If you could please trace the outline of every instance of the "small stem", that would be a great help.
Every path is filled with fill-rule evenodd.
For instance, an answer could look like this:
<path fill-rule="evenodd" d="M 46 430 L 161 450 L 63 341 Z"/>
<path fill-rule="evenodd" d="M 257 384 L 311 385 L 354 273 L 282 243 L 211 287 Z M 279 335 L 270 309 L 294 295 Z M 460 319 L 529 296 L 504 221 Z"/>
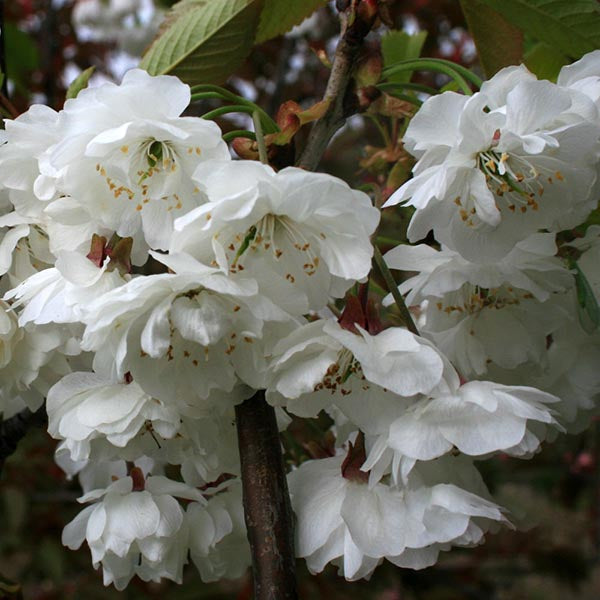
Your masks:
<path fill-rule="evenodd" d="M 473 93 L 465 78 L 454 68 L 453 63 L 438 62 L 437 60 L 427 60 L 418 59 L 410 61 L 403 61 L 384 70 L 383 75 L 386 76 L 406 71 L 429 70 L 440 72 L 445 74 L 456 82 L 461 90 L 466 95 L 472 95 Z"/>
<path fill-rule="evenodd" d="M 229 142 L 238 137 L 244 137 L 252 140 L 256 140 L 256 136 L 254 132 L 247 130 L 234 130 L 224 134 L 222 137 L 225 142 Z"/>
<path fill-rule="evenodd" d="M 217 95 L 220 97 L 236 104 L 242 104 L 250 101 L 226 89 L 216 85 L 208 84 L 199 84 L 191 88 L 192 98 L 199 94 L 210 93 Z"/>
<path fill-rule="evenodd" d="M 374 259 L 384 279 L 390 293 L 391 293 L 398 308 L 402 319 L 408 330 L 414 334 L 419 335 L 418 330 L 407 307 L 394 279 L 377 246 L 374 246 Z"/>
<path fill-rule="evenodd" d="M 290 503 L 278 429 L 274 409 L 265 401 L 264 390 L 259 390 L 254 396 L 235 407 L 242 481 L 244 512 L 251 552 L 254 583 L 254 600 L 297 600 L 294 542 L 293 516 Z"/>
<path fill-rule="evenodd" d="M 192 100 L 196 99 L 211 98 L 218 98 L 231 101 L 237 106 L 242 105 L 252 110 L 242 111 L 247 113 L 258 111 L 261 117 L 263 126 L 267 133 L 275 133 L 279 131 L 278 125 L 263 109 L 253 102 L 247 99 L 237 95 L 219 86 L 208 84 L 202 84 L 191 87 L 192 96 Z M 206 96 L 203 94 L 213 94 L 215 95 Z"/>
<path fill-rule="evenodd" d="M 190 98 L 191 102 L 203 100 L 207 99 L 211 99 L 228 100 L 228 98 L 216 92 L 212 92 L 208 91 L 209 92 L 201 92 L 192 94 Z"/>
<path fill-rule="evenodd" d="M 397 89 L 405 89 L 420 92 L 426 93 L 430 95 L 435 95 L 439 94 L 439 90 L 429 86 L 415 83 L 403 82 L 384 82 L 376 85 L 377 88 L 386 91 L 393 91 Z"/>
<path fill-rule="evenodd" d="M 253 114 L 254 110 L 250 107 L 245 106 L 241 105 L 230 105 L 222 107 L 210 111 L 201 116 L 205 119 L 211 120 L 217 117 L 236 112 L 242 113 Z"/>
<path fill-rule="evenodd" d="M 483 81 L 473 72 L 461 65 L 445 59 L 435 58 L 418 58 L 420 59 L 405 60 L 384 69 L 384 76 L 387 76 L 399 66 L 410 64 L 419 65 L 428 65 L 423 67 L 424 69 L 440 70 L 439 66 L 445 66 L 456 72 L 479 89 L 482 85 Z M 435 65 L 439 65 L 436 69 Z"/>
<path fill-rule="evenodd" d="M 366 116 L 370 118 L 370 119 L 376 127 L 381 135 L 385 146 L 389 148 L 393 147 L 393 145 L 389 134 L 387 130 L 381 123 L 379 119 L 376 115 L 371 115 L 367 114 Z"/>
<path fill-rule="evenodd" d="M 451 67 L 456 71 L 463 77 L 470 82 L 479 89 L 483 85 L 483 80 L 470 70 L 463 66 L 457 63 L 445 59 L 437 58 L 436 61 L 447 65 Z"/>
<path fill-rule="evenodd" d="M 260 161 L 264 164 L 268 164 L 268 156 L 261 122 L 260 115 L 258 111 L 254 111 L 252 115 L 255 130 L 256 140 L 258 147 L 259 157 Z"/>

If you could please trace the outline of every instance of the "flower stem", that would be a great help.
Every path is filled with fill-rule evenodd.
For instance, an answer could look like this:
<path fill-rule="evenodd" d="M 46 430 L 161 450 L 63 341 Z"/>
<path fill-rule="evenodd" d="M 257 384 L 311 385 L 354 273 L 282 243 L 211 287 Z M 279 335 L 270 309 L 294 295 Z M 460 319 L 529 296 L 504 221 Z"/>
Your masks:
<path fill-rule="evenodd" d="M 377 246 L 374 246 L 374 260 L 385 281 L 387 288 L 392 295 L 400 313 L 402 319 L 408 330 L 414 334 L 419 335 L 418 330 L 407 307 L 394 279 Z"/>
<path fill-rule="evenodd" d="M 259 157 L 260 161 L 264 164 L 268 164 L 268 156 L 261 122 L 260 115 L 257 110 L 252 113 L 252 116 L 258 148 Z"/>
<path fill-rule="evenodd" d="M 224 134 L 222 137 L 225 142 L 229 142 L 238 137 L 242 137 L 247 138 L 252 140 L 256 140 L 256 136 L 254 132 L 247 130 L 234 130 Z"/>
<path fill-rule="evenodd" d="M 254 583 L 254 600 L 297 600 L 295 562 L 293 517 L 290 503 L 278 429 L 274 409 L 265 400 L 264 390 L 260 390 L 252 397 L 235 407 L 242 480 L 244 512 L 251 552 Z"/>
<path fill-rule="evenodd" d="M 450 63 L 441 62 L 434 59 L 428 60 L 418 59 L 400 62 L 385 69 L 383 75 L 388 77 L 406 71 L 436 71 L 439 73 L 443 73 L 455 81 L 458 86 L 463 93 L 468 96 L 473 94 L 464 76 L 464 73 L 459 71 Z"/>

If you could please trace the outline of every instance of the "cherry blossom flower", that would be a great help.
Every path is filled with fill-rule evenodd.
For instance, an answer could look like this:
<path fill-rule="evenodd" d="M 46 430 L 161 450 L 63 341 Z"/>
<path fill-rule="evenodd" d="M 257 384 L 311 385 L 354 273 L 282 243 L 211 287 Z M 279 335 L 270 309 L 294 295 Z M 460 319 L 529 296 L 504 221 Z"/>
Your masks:
<path fill-rule="evenodd" d="M 329 175 L 309 172 L 290 167 L 275 173 L 272 168 L 253 161 L 229 162 L 208 162 L 199 166 L 194 175 L 199 187 L 206 192 L 210 202 L 191 211 L 176 221 L 177 233 L 170 251 L 188 253 L 198 260 L 232 273 L 242 273 L 256 279 L 263 293 L 288 312 L 296 315 L 323 308 L 330 298 L 342 296 L 354 281 L 364 278 L 369 273 L 373 251 L 369 238 L 379 221 L 379 214 L 365 194 L 349 188 L 345 182 Z"/>
<path fill-rule="evenodd" d="M 429 98 L 411 122 L 405 138 L 407 148 L 419 159 L 414 171 L 414 177 L 393 194 L 384 206 L 392 206 L 401 202 L 416 207 L 408 232 L 410 241 L 418 241 L 432 228 L 437 239 L 472 262 L 489 262 L 505 256 L 516 243 L 542 227 L 555 231 L 571 227 L 582 221 L 593 207 L 596 199 L 592 194 L 597 175 L 600 125 L 579 114 L 581 97 L 547 81 L 538 81 L 523 74 L 523 70 L 511 68 L 509 74 L 504 69 L 486 83 L 482 91 L 469 97 L 450 92 Z M 516 74 L 512 89 L 506 94 L 508 75 Z M 440 134 L 439 120 L 446 124 Z M 504 95 L 505 104 L 498 106 Z"/>
<path fill-rule="evenodd" d="M 92 505 L 84 509 L 63 531 L 63 544 L 75 550 L 86 540 L 91 551 L 95 568 L 102 564 L 105 586 L 114 583 L 117 589 L 123 590 L 135 573 L 144 580 L 158 581 L 162 576 L 181 582 L 183 564 L 187 561 L 187 529 L 184 525 L 184 510 L 174 496 L 204 503 L 204 498 L 199 491 L 161 476 L 151 476 L 146 479 L 137 467 L 136 475 L 120 478 L 105 489 L 96 489 L 82 496 L 79 501 L 83 503 L 94 501 Z"/>

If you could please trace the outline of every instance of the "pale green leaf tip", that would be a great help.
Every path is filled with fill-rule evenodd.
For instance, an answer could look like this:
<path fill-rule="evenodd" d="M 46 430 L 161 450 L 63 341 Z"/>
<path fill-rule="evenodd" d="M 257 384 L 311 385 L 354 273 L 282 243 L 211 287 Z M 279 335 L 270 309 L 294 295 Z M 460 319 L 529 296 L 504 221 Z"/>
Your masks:
<path fill-rule="evenodd" d="M 70 85 L 66 93 L 66 99 L 71 99 L 76 97 L 79 93 L 79 92 L 87 87 L 90 79 L 95 70 L 95 66 L 91 66 L 80 73 Z"/>

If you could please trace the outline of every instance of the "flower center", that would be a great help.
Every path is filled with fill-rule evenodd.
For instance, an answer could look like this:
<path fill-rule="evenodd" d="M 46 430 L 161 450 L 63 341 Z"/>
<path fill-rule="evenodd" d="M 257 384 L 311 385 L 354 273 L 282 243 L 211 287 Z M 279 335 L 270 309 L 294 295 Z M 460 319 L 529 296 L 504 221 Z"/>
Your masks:
<path fill-rule="evenodd" d="M 319 265 L 319 258 L 314 252 L 312 243 L 308 238 L 313 237 L 295 222 L 286 216 L 267 214 L 245 232 L 237 234 L 228 246 L 230 252 L 235 254 L 229 270 L 235 272 L 243 270 L 245 257 L 251 252 L 257 252 L 261 250 L 271 252 L 276 260 L 280 259 L 284 253 L 294 252 L 301 255 L 301 262 L 302 272 L 309 276 L 315 273 Z M 285 276 L 288 281 L 295 284 L 295 275 L 288 272 Z"/>
<path fill-rule="evenodd" d="M 525 157 L 491 149 L 477 154 L 477 168 L 482 171 L 485 176 L 488 188 L 495 194 L 496 198 L 502 198 L 508 209 L 512 212 L 526 213 L 530 210 L 536 211 L 540 208 L 538 202 L 543 195 L 546 186 L 565 179 L 560 171 L 553 172 L 549 169 L 540 165 Z"/>
<path fill-rule="evenodd" d="M 351 376 L 355 375 L 364 380 L 360 363 L 355 358 L 349 349 L 342 349 L 338 355 L 337 361 L 329 367 L 322 381 L 314 387 L 316 392 L 324 389 L 329 390 L 332 395 L 339 391 L 342 395 L 347 395 L 351 393 L 351 386 L 343 386 L 347 383 Z"/>
<path fill-rule="evenodd" d="M 449 296 L 455 299 L 446 303 L 441 301 L 436 303 L 436 309 L 449 315 L 455 313 L 469 315 L 474 315 L 479 313 L 485 309 L 499 310 L 508 306 L 515 306 L 520 304 L 524 300 L 533 299 L 533 294 L 520 290 L 516 290 L 511 286 L 504 286 L 488 289 L 477 286 L 467 285 L 464 289 L 455 294 Z"/>
<path fill-rule="evenodd" d="M 142 168 L 136 172 L 139 177 L 138 185 L 141 185 L 148 178 L 162 171 L 167 173 L 176 171 L 177 167 L 176 159 L 177 155 L 169 142 L 165 142 L 149 139 L 141 143 L 138 151 L 139 161 L 143 166 L 147 165 L 147 169 Z"/>

